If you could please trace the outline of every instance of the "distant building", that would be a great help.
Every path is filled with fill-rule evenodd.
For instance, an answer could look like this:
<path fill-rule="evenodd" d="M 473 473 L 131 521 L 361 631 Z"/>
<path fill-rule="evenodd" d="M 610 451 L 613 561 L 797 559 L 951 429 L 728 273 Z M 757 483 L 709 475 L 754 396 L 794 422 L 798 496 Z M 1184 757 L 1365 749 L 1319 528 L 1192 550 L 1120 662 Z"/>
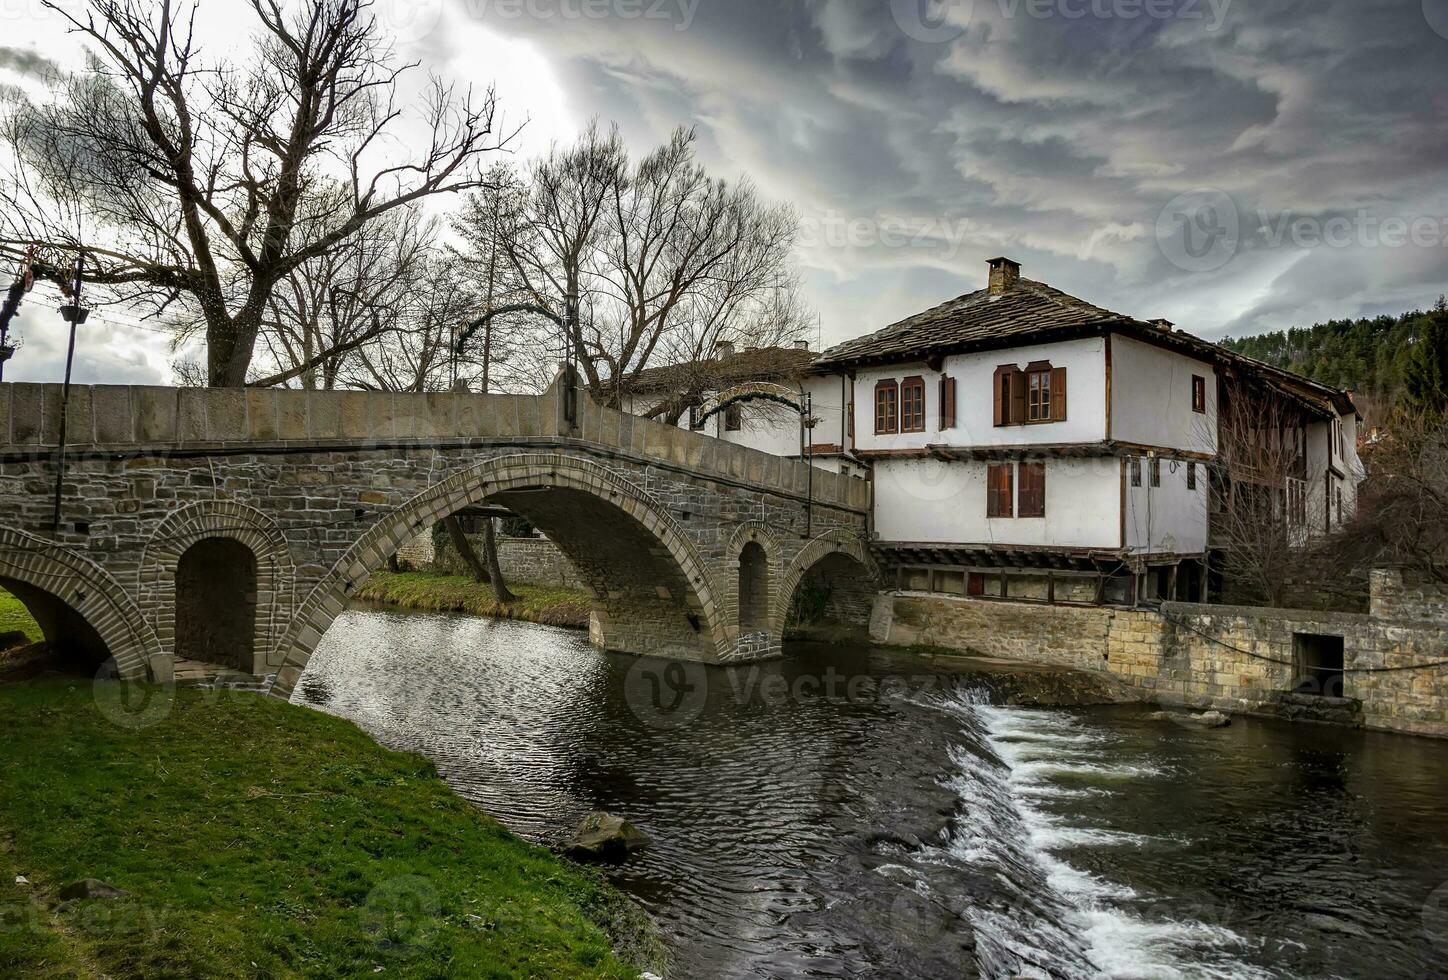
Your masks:
<path fill-rule="evenodd" d="M 1233 506 L 1268 506 L 1311 536 L 1352 518 L 1361 471 L 1357 456 L 1357 413 L 1348 393 L 1266 365 L 1180 331 L 1164 320 L 1135 320 L 1020 276 L 1019 264 L 1002 256 L 988 263 L 989 285 L 819 354 L 779 348 L 728 355 L 710 400 L 769 383 L 810 394 L 817 423 L 806 433 L 787 415 L 764 413 L 749 426 L 756 401 L 744 401 L 703 421 L 712 435 L 796 458 L 813 442 L 817 458 L 864 474 L 874 483 L 873 548 L 899 588 L 1042 601 L 1094 603 L 1205 597 L 1214 532 Z M 1287 467 L 1268 474 L 1257 451 L 1223 428 L 1231 406 L 1261 406 L 1263 424 L 1250 423 L 1250 439 L 1289 448 Z M 637 406 L 666 396 L 670 369 L 658 369 L 656 391 L 639 391 Z"/>

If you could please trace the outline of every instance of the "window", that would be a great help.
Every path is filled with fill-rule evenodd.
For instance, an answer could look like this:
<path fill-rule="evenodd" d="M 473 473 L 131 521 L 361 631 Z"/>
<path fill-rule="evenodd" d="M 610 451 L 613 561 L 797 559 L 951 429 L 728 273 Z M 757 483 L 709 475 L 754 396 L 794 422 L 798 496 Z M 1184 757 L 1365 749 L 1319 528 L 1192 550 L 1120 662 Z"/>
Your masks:
<path fill-rule="evenodd" d="M 900 432 L 919 432 L 925 430 L 925 385 L 922 377 L 907 377 L 900 386 Z"/>
<path fill-rule="evenodd" d="M 741 431 L 743 414 L 742 406 L 737 404 L 727 406 L 724 413 L 725 431 Z"/>
<path fill-rule="evenodd" d="M 939 417 L 939 428 L 943 430 L 953 428 L 956 423 L 956 378 L 942 375 L 939 384 L 940 394 Z"/>
<path fill-rule="evenodd" d="M 1142 486 L 1142 471 L 1140 458 L 1134 457 L 1129 459 L 1130 481 L 1131 486 L 1136 487 Z"/>
<path fill-rule="evenodd" d="M 1027 417 L 1029 421 L 1049 421 L 1051 417 L 1051 370 L 1047 368 L 1027 371 L 1028 405 Z"/>
<path fill-rule="evenodd" d="M 987 516 L 993 518 L 1008 518 L 1013 516 L 1013 466 L 1009 464 L 990 464 L 987 469 Z"/>
<path fill-rule="evenodd" d="M 1343 522 L 1343 498 L 1342 489 L 1339 485 L 1335 490 L 1336 496 L 1335 500 L 1336 508 L 1336 523 L 1340 526 Z"/>
<path fill-rule="evenodd" d="M 899 391 L 897 382 L 893 380 L 885 380 L 877 383 L 875 395 L 875 434 L 894 433 L 898 431 L 898 405 Z"/>
<path fill-rule="evenodd" d="M 1190 460 L 1187 464 L 1187 489 L 1194 492 L 1197 488 L 1197 482 L 1196 463 Z"/>
<path fill-rule="evenodd" d="M 1194 412 L 1199 413 L 1206 413 L 1206 383 L 1203 377 L 1194 375 L 1192 378 L 1192 407 Z"/>
<path fill-rule="evenodd" d="M 1159 457 L 1153 457 L 1150 461 L 1150 483 L 1152 487 L 1161 487 L 1161 469 Z"/>
<path fill-rule="evenodd" d="M 1018 516 L 1022 518 L 1039 518 L 1045 516 L 1045 463 L 1021 463 L 1019 467 L 1019 501 Z"/>
<path fill-rule="evenodd" d="M 1029 363 L 1024 371 L 1012 364 L 997 367 L 993 381 L 994 425 L 1004 425 L 1062 421 L 1066 419 L 1066 368 L 1052 368 L 1048 361 Z"/>

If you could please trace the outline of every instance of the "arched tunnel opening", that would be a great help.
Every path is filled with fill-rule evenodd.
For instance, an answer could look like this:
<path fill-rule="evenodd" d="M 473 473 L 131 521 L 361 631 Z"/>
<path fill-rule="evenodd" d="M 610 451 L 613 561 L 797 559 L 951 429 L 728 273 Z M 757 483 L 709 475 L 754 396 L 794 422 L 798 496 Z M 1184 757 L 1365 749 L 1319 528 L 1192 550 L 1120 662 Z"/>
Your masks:
<path fill-rule="evenodd" d="M 689 580 L 677 560 L 654 534 L 620 506 L 586 491 L 568 487 L 539 487 L 502 491 L 487 498 L 489 504 L 500 506 L 522 517 L 548 537 L 566 557 L 593 594 L 595 606 L 591 631 L 595 643 L 610 650 L 707 660 L 716 657 L 715 639 L 710 632 L 695 583 Z"/>
<path fill-rule="evenodd" d="M 108 647 L 97 631 L 67 602 L 51 593 L 21 581 L 0 577 L 0 588 L 14 596 L 35 621 L 44 637 L 47 648 L 35 663 L 44 667 L 78 675 L 94 676 L 111 657 Z"/>
<path fill-rule="evenodd" d="M 842 552 L 835 552 L 825 556 L 809 567 L 799 581 L 790 599 L 785 626 L 785 639 L 861 638 L 866 634 L 877 584 L 870 569 L 855 558 Z"/>

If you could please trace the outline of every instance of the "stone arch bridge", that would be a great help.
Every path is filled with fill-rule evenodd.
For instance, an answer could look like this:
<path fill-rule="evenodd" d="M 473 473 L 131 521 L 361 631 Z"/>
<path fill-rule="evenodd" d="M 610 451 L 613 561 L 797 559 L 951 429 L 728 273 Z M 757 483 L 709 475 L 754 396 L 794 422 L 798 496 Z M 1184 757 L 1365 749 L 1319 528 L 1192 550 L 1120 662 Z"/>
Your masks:
<path fill-rule="evenodd" d="M 580 395 L 574 421 L 564 419 L 561 382 L 541 396 L 73 386 L 70 394 L 60 527 L 52 531 L 61 394 L 59 385 L 0 384 L 0 585 L 25 602 L 51 639 L 100 663 L 112 657 L 121 676 L 168 681 L 177 657 L 211 661 L 271 680 L 273 693 L 288 695 L 323 634 L 357 587 L 404 543 L 451 512 L 488 501 L 518 513 L 545 532 L 576 565 L 592 596 L 591 638 L 601 648 L 720 664 L 778 655 L 787 612 L 802 582 L 819 580 L 847 616 L 867 617 L 873 572 L 866 546 L 869 484 L 742 447 L 601 407 Z"/>

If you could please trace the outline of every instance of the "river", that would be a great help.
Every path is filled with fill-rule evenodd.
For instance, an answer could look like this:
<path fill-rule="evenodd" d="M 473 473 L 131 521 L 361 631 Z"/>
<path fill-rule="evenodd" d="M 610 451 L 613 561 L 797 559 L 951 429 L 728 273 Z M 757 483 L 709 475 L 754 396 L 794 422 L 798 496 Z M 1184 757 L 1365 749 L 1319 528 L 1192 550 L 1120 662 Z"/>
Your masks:
<path fill-rule="evenodd" d="M 976 675 L 869 648 L 803 645 L 779 662 L 728 669 L 674 666 L 597 653 L 582 634 L 544 626 L 457 616 L 355 609 L 338 618 L 312 659 L 293 699 L 353 719 L 387 746 L 426 753 L 456 790 L 526 838 L 551 844 L 591 809 L 619 812 L 651 836 L 653 844 L 610 875 L 662 924 L 676 977 L 1448 977 L 1448 743 L 1238 717 L 1227 729 L 1202 730 L 1146 719 L 1137 707 L 1046 709 L 1002 706 Z"/>

